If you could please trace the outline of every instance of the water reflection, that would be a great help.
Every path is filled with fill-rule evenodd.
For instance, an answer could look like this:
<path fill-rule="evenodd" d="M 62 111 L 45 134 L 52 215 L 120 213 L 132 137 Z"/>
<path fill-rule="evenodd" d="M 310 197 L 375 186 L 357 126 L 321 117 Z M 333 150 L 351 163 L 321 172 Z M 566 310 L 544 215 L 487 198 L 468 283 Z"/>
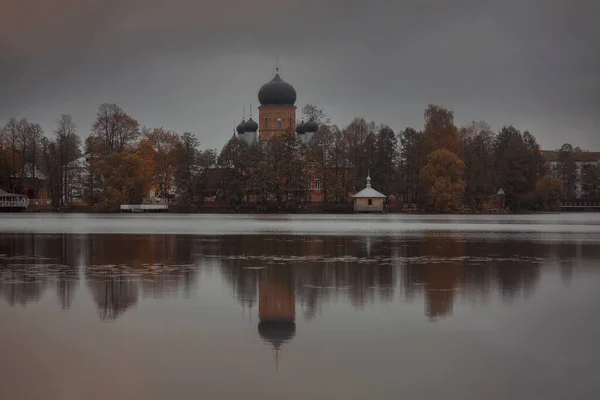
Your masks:
<path fill-rule="evenodd" d="M 212 238 L 172 235 L 65 235 L 13 234 L 0 236 L 0 297 L 11 306 L 24 305 L 40 300 L 48 289 L 54 290 L 62 308 L 67 309 L 73 304 L 75 287 L 83 280 L 102 320 L 110 321 L 118 318 L 144 298 L 190 297 L 195 293 L 199 274 L 206 268 L 219 271 L 243 310 L 258 309 L 260 335 L 278 352 L 282 345 L 295 335 L 296 307 L 304 321 L 316 319 L 327 304 L 342 301 L 361 311 L 368 304 L 379 303 L 424 301 L 424 314 L 432 321 L 450 315 L 460 299 L 474 304 L 486 304 L 492 294 L 509 303 L 521 298 L 526 299 L 534 294 L 544 266 L 558 265 L 563 282 L 569 283 L 580 260 L 600 257 L 600 247 L 586 243 L 549 244 L 541 242 L 475 241 L 427 234 L 422 239 L 316 236 L 243 235 Z"/>

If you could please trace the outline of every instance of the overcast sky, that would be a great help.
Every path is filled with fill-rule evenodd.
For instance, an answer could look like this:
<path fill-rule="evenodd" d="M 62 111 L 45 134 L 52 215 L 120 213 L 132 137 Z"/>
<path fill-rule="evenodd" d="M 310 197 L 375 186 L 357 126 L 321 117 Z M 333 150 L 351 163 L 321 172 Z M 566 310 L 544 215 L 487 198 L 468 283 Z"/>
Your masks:
<path fill-rule="evenodd" d="M 308 0 L 291 2 L 282 0 L 222 0 L 215 2 L 188 0 L 1 0 L 0 25 L 0 124 L 13 115 L 41 123 L 49 135 L 60 113 L 72 113 L 83 137 L 87 135 L 99 104 L 114 101 L 144 126 L 195 132 L 205 147 L 219 148 L 232 136 L 233 120 L 240 121 L 243 106 L 258 106 L 257 93 L 261 85 L 272 78 L 278 51 L 283 79 L 294 85 L 298 94 L 297 107 L 311 102 L 323 108 L 335 124 L 346 125 L 356 116 L 391 126 L 396 132 L 407 126 L 422 128 L 424 108 L 431 102 L 454 110 L 458 125 L 483 118 L 496 130 L 509 123 L 534 133 L 544 148 L 556 148 L 566 142 L 600 152 L 600 0 L 370 0 Z"/>

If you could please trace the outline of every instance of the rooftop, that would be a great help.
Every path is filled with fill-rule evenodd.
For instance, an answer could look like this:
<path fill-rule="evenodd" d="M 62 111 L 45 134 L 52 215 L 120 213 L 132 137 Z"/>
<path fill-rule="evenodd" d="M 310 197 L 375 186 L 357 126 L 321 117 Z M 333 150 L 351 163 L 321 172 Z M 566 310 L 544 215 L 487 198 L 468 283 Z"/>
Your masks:
<path fill-rule="evenodd" d="M 600 152 L 578 151 L 574 151 L 574 158 L 576 162 L 593 162 L 600 161 Z M 559 161 L 559 151 L 555 150 L 543 150 L 542 152 L 547 161 L 551 162 L 555 162 Z"/>

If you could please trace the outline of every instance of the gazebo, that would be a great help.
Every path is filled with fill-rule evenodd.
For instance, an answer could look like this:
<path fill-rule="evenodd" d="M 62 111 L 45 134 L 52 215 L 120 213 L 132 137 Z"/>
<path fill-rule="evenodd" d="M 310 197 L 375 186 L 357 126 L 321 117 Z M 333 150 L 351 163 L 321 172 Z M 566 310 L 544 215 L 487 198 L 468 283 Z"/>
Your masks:
<path fill-rule="evenodd" d="M 28 199 L 26 196 L 17 194 L 9 193 L 1 189 L 0 190 L 0 210 L 10 211 L 14 210 L 18 210 L 27 208 L 28 204 Z"/>
<path fill-rule="evenodd" d="M 375 190 L 371 187 L 371 179 L 368 174 L 366 181 L 366 187 L 362 190 L 351 197 L 354 199 L 354 212 L 383 212 L 384 208 L 384 201 L 386 198 L 386 196 L 379 192 Z"/>

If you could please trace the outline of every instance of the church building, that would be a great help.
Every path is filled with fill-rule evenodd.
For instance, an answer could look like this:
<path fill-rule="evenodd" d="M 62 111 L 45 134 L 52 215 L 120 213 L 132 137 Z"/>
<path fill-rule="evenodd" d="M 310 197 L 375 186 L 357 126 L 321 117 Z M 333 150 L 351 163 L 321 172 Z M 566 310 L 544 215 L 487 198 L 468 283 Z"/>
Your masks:
<path fill-rule="evenodd" d="M 295 88 L 281 78 L 278 65 L 273 79 L 262 86 L 258 92 L 259 109 L 258 121 L 253 120 L 252 111 L 247 122 L 244 118 L 236 128 L 238 138 L 242 139 L 251 144 L 254 140 L 268 141 L 277 136 L 286 132 L 295 132 L 297 136 L 302 142 L 307 143 L 310 141 L 318 129 L 318 124 L 312 119 L 306 123 L 302 120 L 299 124 L 296 124 L 296 106 L 297 94 Z"/>

